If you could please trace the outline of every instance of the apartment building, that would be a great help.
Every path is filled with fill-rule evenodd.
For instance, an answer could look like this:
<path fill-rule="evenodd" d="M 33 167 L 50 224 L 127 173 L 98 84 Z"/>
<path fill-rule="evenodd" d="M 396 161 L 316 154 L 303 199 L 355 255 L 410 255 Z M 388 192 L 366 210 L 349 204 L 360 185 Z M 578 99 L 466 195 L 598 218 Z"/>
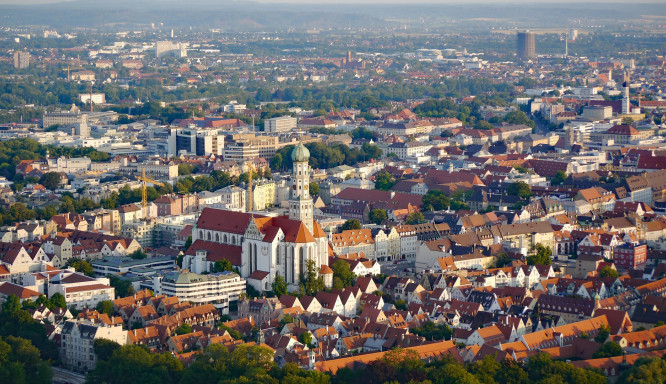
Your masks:
<path fill-rule="evenodd" d="M 128 338 L 127 331 L 123 330 L 122 325 L 110 325 L 103 322 L 92 319 L 78 319 L 74 320 L 68 320 L 63 327 L 61 332 L 60 355 L 61 361 L 65 368 L 79 372 L 85 372 L 93 370 L 95 368 L 97 357 L 94 351 L 94 341 L 97 339 L 104 339 L 112 341 L 122 345 L 127 344 Z"/>
<path fill-rule="evenodd" d="M 245 292 L 247 281 L 234 272 L 227 271 L 220 273 L 214 273 L 205 275 L 192 273 L 186 270 L 182 272 L 173 271 L 153 278 L 153 290 L 156 295 L 176 296 L 181 301 L 190 301 L 197 305 L 208 304 L 212 304 L 219 309 L 225 314 L 229 312 L 229 302 L 238 300 L 241 294 Z"/>
<path fill-rule="evenodd" d="M 283 116 L 264 120 L 264 132 L 287 132 L 293 130 L 297 128 L 297 119 L 290 116 Z"/>

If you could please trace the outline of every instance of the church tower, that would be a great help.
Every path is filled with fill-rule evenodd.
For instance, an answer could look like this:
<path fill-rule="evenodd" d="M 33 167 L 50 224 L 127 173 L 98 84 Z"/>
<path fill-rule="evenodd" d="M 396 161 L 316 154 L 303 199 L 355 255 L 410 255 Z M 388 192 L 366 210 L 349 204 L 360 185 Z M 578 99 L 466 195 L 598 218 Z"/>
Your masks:
<path fill-rule="evenodd" d="M 293 164 L 291 195 L 289 205 L 289 218 L 295 220 L 299 220 L 303 222 L 311 233 L 314 233 L 313 228 L 314 224 L 313 209 L 313 200 L 309 193 L 309 167 L 308 162 L 310 155 L 309 151 L 301 142 L 292 152 L 291 156 Z"/>

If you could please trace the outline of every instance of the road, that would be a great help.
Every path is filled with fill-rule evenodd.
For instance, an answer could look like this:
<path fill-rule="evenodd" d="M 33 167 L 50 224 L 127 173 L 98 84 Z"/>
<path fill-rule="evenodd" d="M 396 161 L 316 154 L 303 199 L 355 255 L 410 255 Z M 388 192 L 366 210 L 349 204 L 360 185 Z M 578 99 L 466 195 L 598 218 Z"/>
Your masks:
<path fill-rule="evenodd" d="M 414 261 L 400 260 L 397 265 L 392 262 L 388 262 L 384 264 L 381 264 L 381 273 L 389 276 L 394 275 L 398 276 L 402 276 L 406 274 L 405 269 L 410 267 L 410 272 L 414 267 Z"/>
<path fill-rule="evenodd" d="M 85 384 L 85 376 L 81 374 L 70 371 L 57 367 L 52 367 L 53 375 L 53 384 L 63 384 L 67 383 L 76 384 Z"/>

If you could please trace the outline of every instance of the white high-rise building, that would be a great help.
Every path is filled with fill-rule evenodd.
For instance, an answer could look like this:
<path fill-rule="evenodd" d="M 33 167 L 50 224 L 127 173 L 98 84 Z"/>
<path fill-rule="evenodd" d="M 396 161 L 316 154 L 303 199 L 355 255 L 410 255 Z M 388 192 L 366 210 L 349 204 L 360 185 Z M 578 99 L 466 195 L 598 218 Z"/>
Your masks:
<path fill-rule="evenodd" d="M 297 119 L 293 117 L 289 116 L 283 116 L 264 120 L 264 132 L 287 132 L 293 130 L 297 128 Z"/>

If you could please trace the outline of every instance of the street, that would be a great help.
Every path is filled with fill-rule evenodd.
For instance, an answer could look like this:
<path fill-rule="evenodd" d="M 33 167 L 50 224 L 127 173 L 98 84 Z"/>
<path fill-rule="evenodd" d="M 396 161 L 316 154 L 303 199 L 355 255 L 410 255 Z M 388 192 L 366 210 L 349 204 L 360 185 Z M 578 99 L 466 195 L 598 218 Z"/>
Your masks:
<path fill-rule="evenodd" d="M 52 367 L 53 375 L 53 384 L 85 384 L 85 376 L 81 374 L 63 369 L 58 367 Z"/>

